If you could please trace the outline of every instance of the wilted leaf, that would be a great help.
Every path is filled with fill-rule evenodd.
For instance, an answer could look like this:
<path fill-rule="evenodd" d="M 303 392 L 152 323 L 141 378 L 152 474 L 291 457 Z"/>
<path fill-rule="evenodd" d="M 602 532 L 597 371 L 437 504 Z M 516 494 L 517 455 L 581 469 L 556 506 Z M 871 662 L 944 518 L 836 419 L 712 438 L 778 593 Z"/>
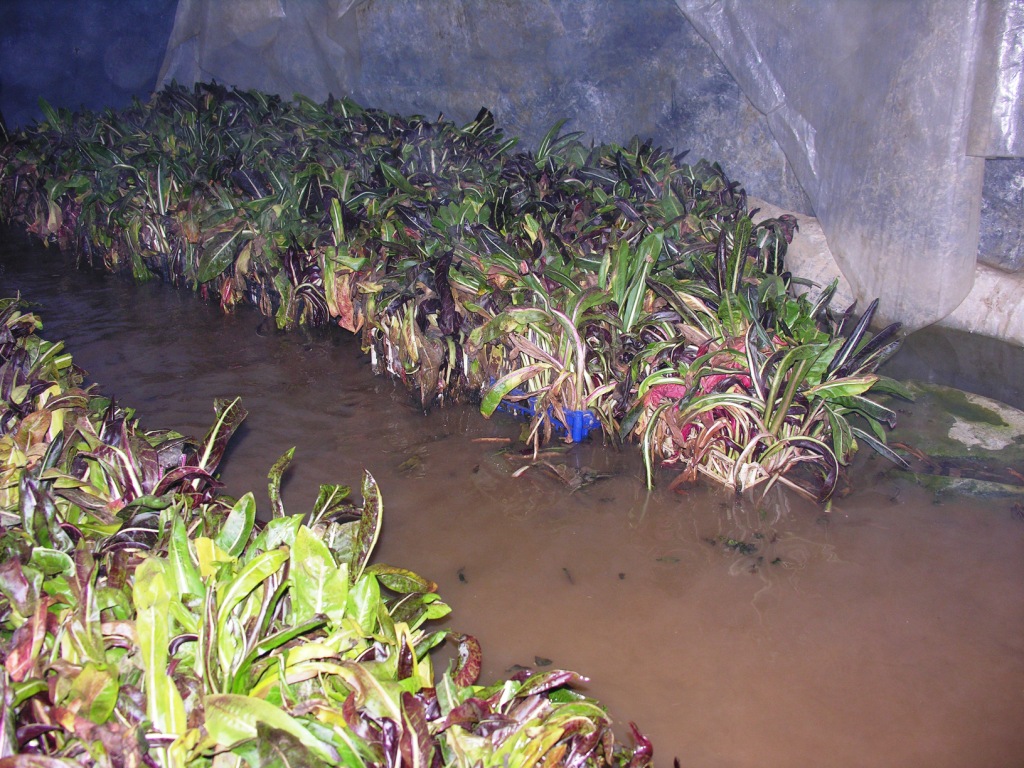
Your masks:
<path fill-rule="evenodd" d="M 107 721 L 113 713 L 120 690 L 115 668 L 107 665 L 98 665 L 90 661 L 82 669 L 71 684 L 70 697 L 79 701 L 81 705 L 79 712 L 94 723 L 101 724 Z"/>
<path fill-rule="evenodd" d="M 285 512 L 280 492 L 282 477 L 294 457 L 295 447 L 293 446 L 280 457 L 274 464 L 268 474 L 268 493 L 272 509 L 272 514 L 274 518 L 279 518 L 284 516 Z"/>
<path fill-rule="evenodd" d="M 11 603 L 14 608 L 24 617 L 31 615 L 35 610 L 42 582 L 42 574 L 34 569 L 24 569 L 21 563 L 13 558 L 0 563 L 0 591 Z"/>
<path fill-rule="evenodd" d="M 402 729 L 399 744 L 404 765 L 414 768 L 428 768 L 433 764 L 434 748 L 430 733 L 426 706 L 420 698 L 408 692 L 403 692 L 401 697 Z"/>
<path fill-rule="evenodd" d="M 37 599 L 29 620 L 16 629 L 8 645 L 8 650 L 4 665 L 12 681 L 21 682 L 27 679 L 37 667 L 46 633 L 46 620 L 50 601 L 46 596 Z"/>
<path fill-rule="evenodd" d="M 458 662 L 453 674 L 454 681 L 457 686 L 468 686 L 474 684 L 478 679 L 482 666 L 482 649 L 476 638 L 470 635 L 452 632 L 449 637 L 458 644 Z"/>
<path fill-rule="evenodd" d="M 317 755 L 299 739 L 286 731 L 273 728 L 263 723 L 258 723 L 255 741 L 248 750 L 237 748 L 231 751 L 242 756 L 249 768 L 327 768 L 331 765 Z"/>

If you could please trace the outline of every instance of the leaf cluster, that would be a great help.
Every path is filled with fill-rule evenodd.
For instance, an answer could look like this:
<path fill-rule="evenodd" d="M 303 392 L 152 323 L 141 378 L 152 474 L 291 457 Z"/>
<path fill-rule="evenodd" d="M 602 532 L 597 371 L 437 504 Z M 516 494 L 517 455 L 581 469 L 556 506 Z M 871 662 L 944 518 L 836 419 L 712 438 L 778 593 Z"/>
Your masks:
<path fill-rule="evenodd" d="M 467 125 L 394 115 L 332 98 L 321 104 L 197 83 L 191 90 L 173 85 L 121 112 L 73 113 L 44 106 L 45 121 L 15 134 L 0 152 L 0 213 L 47 241 L 73 249 L 89 264 L 190 287 L 227 309 L 248 301 L 282 326 L 335 323 L 359 335 L 376 371 L 400 379 L 424 406 L 477 397 L 486 417 L 503 402 L 530 401 L 534 444 L 550 440 L 569 412 L 591 410 L 610 441 L 637 440 L 643 447 L 650 482 L 656 461 L 679 464 L 681 484 L 703 475 L 740 490 L 781 480 L 824 501 L 861 440 L 893 459 L 883 440 L 893 414 L 869 397 L 887 387 L 874 370 L 898 345 L 898 326 L 870 335 L 871 309 L 859 317 L 829 308 L 833 285 L 812 301 L 785 268 L 785 254 L 797 225 L 789 215 L 754 223 L 744 190 L 714 162 L 691 163 L 645 141 L 589 146 L 558 122 L 531 152 L 503 135 L 485 108 Z"/>
<path fill-rule="evenodd" d="M 638 733 L 632 753 L 616 746 L 605 710 L 573 689 L 583 679 L 568 671 L 526 672 L 488 687 L 477 684 L 482 651 L 474 638 L 446 629 L 430 629 L 427 624 L 450 613 L 433 583 L 410 571 L 370 561 L 382 524 L 383 502 L 375 481 L 366 473 L 358 506 L 346 486 L 324 485 L 310 515 L 285 514 L 279 484 L 293 456 L 290 450 L 269 471 L 270 519 L 259 523 L 252 493 L 234 499 L 219 493 L 215 473 L 228 439 L 246 415 L 237 400 L 217 402 L 215 423 L 201 443 L 169 432 L 143 432 L 132 413 L 80 385 L 83 377 L 61 346 L 36 336 L 40 321 L 15 300 L 0 301 L 0 617 L 0 763 L 6 766 L 364 766 L 649 765 L 651 745 Z M 446 641 L 456 645 L 458 660 L 436 676 L 430 651 Z"/>

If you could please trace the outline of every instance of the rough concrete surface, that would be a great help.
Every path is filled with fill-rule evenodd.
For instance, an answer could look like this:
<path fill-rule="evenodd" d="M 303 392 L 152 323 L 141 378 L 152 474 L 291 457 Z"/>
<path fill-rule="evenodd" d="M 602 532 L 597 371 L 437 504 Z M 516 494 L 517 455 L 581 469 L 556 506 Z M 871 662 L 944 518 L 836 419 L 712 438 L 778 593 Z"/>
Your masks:
<path fill-rule="evenodd" d="M 982 199 L 979 253 L 979 262 L 1010 272 L 1024 271 L 1024 158 L 994 158 L 986 161 Z"/>
<path fill-rule="evenodd" d="M 939 322 L 942 326 L 1001 339 L 1017 346 L 1024 346 L 1024 273 L 1008 273 L 980 263 L 976 269 L 973 287 L 964 301 L 953 313 Z M 840 278 L 839 288 L 833 302 L 836 307 L 849 306 L 854 297 L 850 284 L 842 275 L 819 224 L 814 216 L 795 214 L 800 227 L 787 253 L 787 266 L 795 275 L 809 279 L 821 286 L 828 285 L 834 278 Z M 756 218 L 772 218 L 784 213 L 792 213 L 759 199 L 750 198 L 749 206 L 760 210 Z"/>

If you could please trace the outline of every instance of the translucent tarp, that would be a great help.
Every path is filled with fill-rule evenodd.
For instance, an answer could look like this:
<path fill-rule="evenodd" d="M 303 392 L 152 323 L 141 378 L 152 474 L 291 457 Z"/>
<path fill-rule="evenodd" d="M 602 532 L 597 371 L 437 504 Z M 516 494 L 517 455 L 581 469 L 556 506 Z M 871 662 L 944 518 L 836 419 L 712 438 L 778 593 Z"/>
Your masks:
<path fill-rule="evenodd" d="M 982 44 L 984 0 L 863 0 L 827 3 L 812 0 L 677 0 L 677 4 L 718 54 L 753 104 L 764 114 L 809 197 L 838 264 L 860 299 L 881 298 L 881 313 L 915 329 L 943 318 L 964 300 L 974 281 L 984 162 L 966 153 L 975 93 L 977 51 Z"/>
<path fill-rule="evenodd" d="M 167 84 L 173 80 L 186 85 L 214 80 L 228 85 L 290 96 L 301 93 L 317 100 L 325 100 L 330 93 L 340 96 L 350 93 L 360 69 L 357 25 L 352 16 L 364 0 L 329 0 L 315 2 L 276 0 L 180 0 L 158 83 Z"/>
<path fill-rule="evenodd" d="M 1019 0 L 993 0 L 978 4 L 982 14 L 979 24 L 979 42 L 977 46 L 977 73 L 967 154 L 983 157 L 1024 157 L 1024 60 L 1024 3 Z"/>
<path fill-rule="evenodd" d="M 836 0 L 674 0 L 679 8 L 716 52 L 755 107 L 763 113 L 815 210 L 838 264 L 862 303 L 879 296 L 883 320 L 899 319 L 913 330 L 941 319 L 959 305 L 973 285 L 978 244 L 979 218 L 985 156 L 1024 154 L 1024 115 L 1021 96 L 1023 0 Z M 349 93 L 361 74 L 356 16 L 365 0 L 337 0 L 315 3 L 280 0 L 181 0 L 159 82 L 211 80 L 289 95 L 298 91 L 317 99 Z M 439 48 L 439 55 L 454 56 L 458 52 Z M 470 5 L 486 0 L 449 0 Z"/>

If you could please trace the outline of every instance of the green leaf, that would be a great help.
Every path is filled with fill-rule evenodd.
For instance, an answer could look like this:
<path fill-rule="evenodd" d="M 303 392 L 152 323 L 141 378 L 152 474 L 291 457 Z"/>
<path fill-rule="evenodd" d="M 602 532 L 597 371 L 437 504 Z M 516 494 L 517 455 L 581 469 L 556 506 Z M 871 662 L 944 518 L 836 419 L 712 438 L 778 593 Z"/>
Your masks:
<path fill-rule="evenodd" d="M 493 383 L 486 391 L 481 402 L 480 411 L 485 417 L 490 417 L 504 398 L 515 389 L 546 370 L 550 370 L 552 366 L 547 363 L 537 363 L 518 368 L 503 376 Z"/>
<path fill-rule="evenodd" d="M 147 714 L 156 729 L 165 734 L 182 735 L 187 728 L 184 703 L 167 669 L 171 599 L 165 561 L 155 558 L 146 558 L 136 570 L 133 591 L 133 601 L 137 612 L 136 629 L 140 651 L 139 655 L 144 669 L 144 683 L 147 705 Z"/>
<path fill-rule="evenodd" d="M 71 557 L 64 552 L 44 547 L 34 547 L 29 562 L 30 566 L 40 571 L 45 576 L 53 576 L 59 574 L 72 575 L 74 571 L 74 563 Z"/>
<path fill-rule="evenodd" d="M 234 676 L 233 693 L 252 693 L 247 687 L 252 683 L 246 674 L 255 661 L 266 654 L 303 635 L 311 634 L 325 626 L 327 620 L 322 615 L 303 623 L 295 624 L 263 638 L 255 645 L 239 665 Z"/>
<path fill-rule="evenodd" d="M 376 629 L 378 610 L 381 605 L 380 587 L 376 577 L 365 574 L 354 582 L 349 590 L 346 613 L 355 620 L 364 636 L 371 637 Z"/>
<path fill-rule="evenodd" d="M 238 248 L 238 241 L 242 233 L 241 229 L 215 233 L 204 245 L 199 259 L 197 277 L 198 283 L 206 283 L 212 280 L 222 273 L 229 265 L 233 264 Z"/>
<path fill-rule="evenodd" d="M 362 486 L 363 507 L 356 538 L 356 548 L 349 563 L 349 572 L 353 581 L 358 580 L 367 564 L 379 537 L 382 524 L 383 504 L 379 489 L 372 475 L 368 472 L 364 472 L 364 478 Z"/>
<path fill-rule="evenodd" d="M 826 382 L 809 388 L 805 394 L 816 396 L 826 400 L 831 400 L 838 397 L 849 397 L 862 394 L 872 388 L 878 378 L 873 375 L 863 375 L 865 376 L 848 377 Z"/>
<path fill-rule="evenodd" d="M 663 235 L 660 231 L 650 235 L 643 240 L 638 250 L 635 267 L 628 276 L 628 285 L 620 302 L 620 316 L 623 332 L 627 334 L 631 331 L 642 311 L 647 288 L 647 278 L 660 253 L 663 242 Z"/>
<path fill-rule="evenodd" d="M 261 583 L 279 570 L 288 559 L 288 549 L 280 548 L 261 553 L 245 564 L 231 580 L 227 587 L 219 598 L 218 615 L 218 634 L 224 631 L 228 618 L 237 605 Z"/>
<path fill-rule="evenodd" d="M 302 522 L 302 515 L 294 515 L 274 518 L 268 522 L 253 541 L 248 553 L 273 550 L 283 546 L 292 547 Z"/>
<path fill-rule="evenodd" d="M 280 457 L 274 464 L 268 474 L 268 495 L 270 499 L 272 509 L 273 517 L 276 518 L 284 517 L 285 513 L 280 491 L 282 477 L 294 457 L 295 447 L 293 446 Z"/>
<path fill-rule="evenodd" d="M 425 621 L 442 618 L 450 614 L 451 610 L 450 606 L 443 602 L 437 594 L 432 592 L 418 592 L 408 594 L 392 608 L 392 619 L 397 622 L 404 622 L 414 629 L 418 628 Z"/>
<path fill-rule="evenodd" d="M 848 420 L 840 413 L 826 404 L 825 407 L 828 417 L 833 449 L 835 454 L 841 463 L 846 463 L 856 448 L 856 442 Z"/>
<path fill-rule="evenodd" d="M 335 244 L 341 244 L 345 238 L 345 232 L 340 201 L 336 198 L 331 198 L 330 215 Z"/>
<path fill-rule="evenodd" d="M 264 700 L 235 694 L 214 694 L 205 697 L 203 704 L 205 715 L 205 727 L 210 737 L 220 746 L 228 747 L 257 737 L 260 725 L 287 733 L 313 752 L 318 758 L 332 762 L 338 760 L 338 753 L 332 746 L 317 739 L 297 720 L 278 707 Z"/>
<path fill-rule="evenodd" d="M 256 513 L 256 503 L 252 492 L 246 492 L 235 504 L 225 520 L 221 529 L 215 538 L 217 545 L 233 557 L 237 557 L 241 554 L 249 540 L 255 523 Z"/>
<path fill-rule="evenodd" d="M 398 683 L 378 679 L 371 671 L 370 666 L 339 659 L 337 672 L 344 680 L 346 685 L 355 691 L 359 708 L 364 709 L 373 717 L 379 719 L 388 718 L 396 722 L 401 720 L 399 697 L 402 691 Z"/>
<path fill-rule="evenodd" d="M 472 343 L 477 346 L 488 343 L 497 339 L 502 339 L 513 331 L 520 331 L 539 324 L 546 325 L 550 323 L 550 313 L 545 310 L 527 306 L 521 307 L 511 307 L 500 313 L 483 325 L 473 330 L 471 337 Z"/>
<path fill-rule="evenodd" d="M 750 242 L 752 223 L 748 216 L 743 216 L 737 220 L 733 229 L 733 248 L 730 260 L 731 277 L 729 288 L 730 292 L 734 294 L 739 292 L 747 263 L 746 250 Z"/>
<path fill-rule="evenodd" d="M 175 517 L 172 523 L 170 539 L 168 545 L 168 562 L 176 588 L 176 592 L 180 595 L 190 594 L 198 597 L 204 595 L 204 589 L 198 567 L 192 556 L 191 548 L 185 523 L 181 517 Z"/>
<path fill-rule="evenodd" d="M 325 518 L 349 506 L 345 501 L 351 495 L 351 487 L 335 484 L 322 484 L 319 489 L 318 497 L 310 515 L 310 525 L 314 526 Z"/>
<path fill-rule="evenodd" d="M 403 594 L 419 592 L 436 592 L 437 584 L 407 569 L 381 564 L 375 564 L 368 567 L 364 572 L 376 576 L 383 585 L 393 591 Z"/>
<path fill-rule="evenodd" d="M 314 535 L 308 527 L 302 526 L 299 530 L 290 556 L 291 562 L 289 574 L 292 602 L 292 622 L 301 623 L 321 614 L 326 615 L 334 626 L 338 626 L 344 617 L 347 605 L 349 583 L 347 562 L 338 567 L 325 543 Z"/>
<path fill-rule="evenodd" d="M 735 294 L 725 291 L 721 297 L 717 315 L 725 331 L 728 336 L 737 336 L 744 330 L 745 318 L 741 303 Z"/>
<path fill-rule="evenodd" d="M 417 195 L 421 192 L 414 186 L 397 170 L 388 164 L 381 162 L 380 169 L 384 178 L 388 184 L 407 194 L 413 195 Z"/>
<path fill-rule="evenodd" d="M 79 712 L 96 724 L 102 724 L 109 719 L 114 710 L 120 688 L 116 674 L 116 668 L 105 665 L 99 665 L 93 662 L 88 662 L 73 680 L 69 696 L 80 703 Z"/>
<path fill-rule="evenodd" d="M 55 130 L 58 130 L 60 126 L 60 121 L 56 111 L 53 108 L 44 98 L 39 97 L 38 102 L 39 107 L 50 127 Z"/>
<path fill-rule="evenodd" d="M 894 429 L 896 423 L 896 413 L 888 408 L 879 404 L 864 396 L 855 396 L 850 398 L 837 398 L 833 401 L 833 405 L 842 406 L 844 409 L 858 413 L 873 424 L 880 422 Z"/>

